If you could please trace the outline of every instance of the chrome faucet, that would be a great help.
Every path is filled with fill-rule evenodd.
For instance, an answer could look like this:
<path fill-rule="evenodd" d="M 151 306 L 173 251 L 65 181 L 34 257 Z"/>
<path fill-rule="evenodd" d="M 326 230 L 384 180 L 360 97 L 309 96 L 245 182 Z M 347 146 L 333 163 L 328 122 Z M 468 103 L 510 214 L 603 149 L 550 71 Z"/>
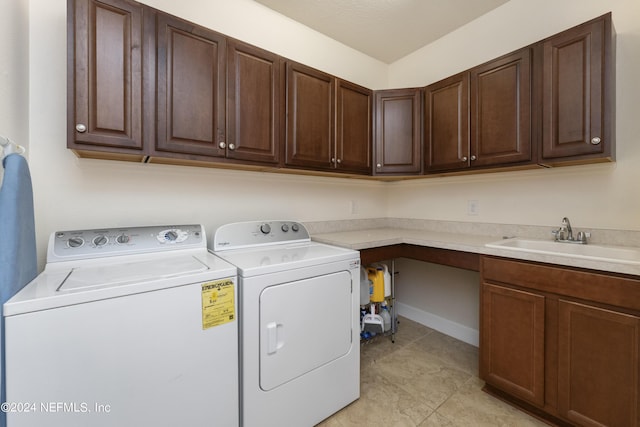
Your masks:
<path fill-rule="evenodd" d="M 570 240 L 574 240 L 572 228 L 569 219 L 566 217 L 565 216 L 562 220 L 562 226 L 566 229 L 567 233 L 567 235 L 566 239 L 572 241 Z"/>
<path fill-rule="evenodd" d="M 562 219 L 561 227 L 556 230 L 552 230 L 552 232 L 555 236 L 555 241 L 565 243 L 588 244 L 587 239 L 592 236 L 589 232 L 585 232 L 581 231 L 577 233 L 577 237 L 575 239 L 573 235 L 573 231 L 570 222 L 567 216 Z"/>

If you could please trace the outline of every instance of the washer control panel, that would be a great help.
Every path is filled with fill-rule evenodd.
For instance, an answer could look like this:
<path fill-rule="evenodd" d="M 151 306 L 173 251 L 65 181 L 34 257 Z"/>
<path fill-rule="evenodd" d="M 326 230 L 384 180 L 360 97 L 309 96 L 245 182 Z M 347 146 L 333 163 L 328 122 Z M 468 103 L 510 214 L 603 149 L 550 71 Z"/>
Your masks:
<path fill-rule="evenodd" d="M 280 244 L 302 242 L 306 242 L 311 240 L 308 231 L 304 225 L 295 221 L 271 220 L 273 221 L 257 221 L 230 223 L 219 227 L 214 234 L 212 247 L 214 251 L 235 249 L 274 244 Z"/>
<path fill-rule="evenodd" d="M 141 227 L 62 231 L 55 232 L 50 236 L 47 258 L 47 262 L 51 262 L 125 255 L 172 250 L 202 248 L 206 248 L 206 238 L 203 225 L 184 225 L 151 226 Z"/>

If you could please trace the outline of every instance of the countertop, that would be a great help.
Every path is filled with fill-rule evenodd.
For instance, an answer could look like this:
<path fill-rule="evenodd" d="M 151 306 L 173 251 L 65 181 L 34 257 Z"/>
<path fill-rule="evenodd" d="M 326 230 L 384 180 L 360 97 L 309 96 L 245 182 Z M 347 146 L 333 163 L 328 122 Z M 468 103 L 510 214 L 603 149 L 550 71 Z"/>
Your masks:
<path fill-rule="evenodd" d="M 332 232 L 312 233 L 312 239 L 319 242 L 359 250 L 398 244 L 408 244 L 436 248 L 453 250 L 530 261 L 603 271 L 608 272 L 640 276 L 640 265 L 636 265 L 622 262 L 607 262 L 560 255 L 552 255 L 486 247 L 487 243 L 495 242 L 500 240 L 504 237 L 500 235 L 483 235 L 404 228 L 385 227 L 368 229 Z"/>

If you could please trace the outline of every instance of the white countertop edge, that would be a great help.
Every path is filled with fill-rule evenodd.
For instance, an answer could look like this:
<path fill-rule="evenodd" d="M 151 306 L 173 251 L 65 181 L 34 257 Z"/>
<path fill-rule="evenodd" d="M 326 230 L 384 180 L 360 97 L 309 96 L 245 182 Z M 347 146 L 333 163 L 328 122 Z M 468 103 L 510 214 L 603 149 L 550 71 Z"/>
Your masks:
<path fill-rule="evenodd" d="M 380 228 L 340 232 L 312 234 L 312 240 L 332 245 L 358 250 L 400 244 L 408 244 L 496 256 L 506 258 L 537 262 L 616 273 L 640 276 L 640 266 L 624 263 L 606 262 L 561 255 L 551 255 L 486 247 L 485 244 L 501 240 L 503 236 L 466 235 L 462 234 L 398 228 Z"/>

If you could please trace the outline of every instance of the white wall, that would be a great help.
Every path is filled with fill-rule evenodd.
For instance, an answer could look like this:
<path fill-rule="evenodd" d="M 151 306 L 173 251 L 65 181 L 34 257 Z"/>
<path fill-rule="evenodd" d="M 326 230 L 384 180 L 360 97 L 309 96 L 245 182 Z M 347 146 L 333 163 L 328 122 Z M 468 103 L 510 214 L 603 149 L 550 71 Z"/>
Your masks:
<path fill-rule="evenodd" d="M 479 273 L 446 266 L 408 259 L 400 259 L 395 262 L 396 279 L 395 286 L 396 305 L 399 314 L 477 347 L 479 339 Z"/>
<path fill-rule="evenodd" d="M 610 164 L 430 179 L 392 184 L 387 188 L 389 216 L 443 220 L 556 226 L 564 216 L 568 216 L 576 228 L 606 228 L 640 230 L 640 126 L 638 102 L 640 98 L 640 20 L 640 2 L 636 0 L 564 0 L 560 2 L 552 0 L 511 0 L 504 5 L 431 44 L 391 65 L 390 70 L 390 84 L 397 87 L 426 85 L 532 43 L 610 11 L 617 31 L 617 143 L 617 162 Z M 480 213 L 476 216 L 467 215 L 467 200 L 478 200 Z"/>
<path fill-rule="evenodd" d="M 28 82 L 28 34 L 29 25 L 28 18 L 28 0 L 0 0 L 0 52 L 0 135 L 10 138 L 14 142 L 27 147 L 29 132 L 28 125 L 28 97 L 29 93 Z"/>
<path fill-rule="evenodd" d="M 203 223 L 210 234 L 218 225 L 239 220 L 278 218 L 288 218 L 310 221 L 378 217 L 386 214 L 379 209 L 378 198 L 383 197 L 384 185 L 376 182 L 348 179 L 299 176 L 202 168 L 79 159 L 66 148 L 66 0 L 30 0 L 29 94 L 30 165 L 34 187 L 39 263 L 42 268 L 44 262 L 48 237 L 53 231 L 66 229 L 196 222 Z M 184 0 L 179 2 L 155 0 L 147 2 L 152 6 L 164 9 L 217 30 L 307 63 L 318 62 L 325 70 L 363 85 L 378 86 L 386 84 L 386 67 L 331 40 L 270 12 L 253 1 L 241 0 L 218 0 L 214 1 Z M 352 214 L 351 200 L 356 200 L 360 213 Z M 12 57 L 20 58 L 23 52 L 13 52 Z M 0 46 L 10 43 L 2 40 Z"/>

